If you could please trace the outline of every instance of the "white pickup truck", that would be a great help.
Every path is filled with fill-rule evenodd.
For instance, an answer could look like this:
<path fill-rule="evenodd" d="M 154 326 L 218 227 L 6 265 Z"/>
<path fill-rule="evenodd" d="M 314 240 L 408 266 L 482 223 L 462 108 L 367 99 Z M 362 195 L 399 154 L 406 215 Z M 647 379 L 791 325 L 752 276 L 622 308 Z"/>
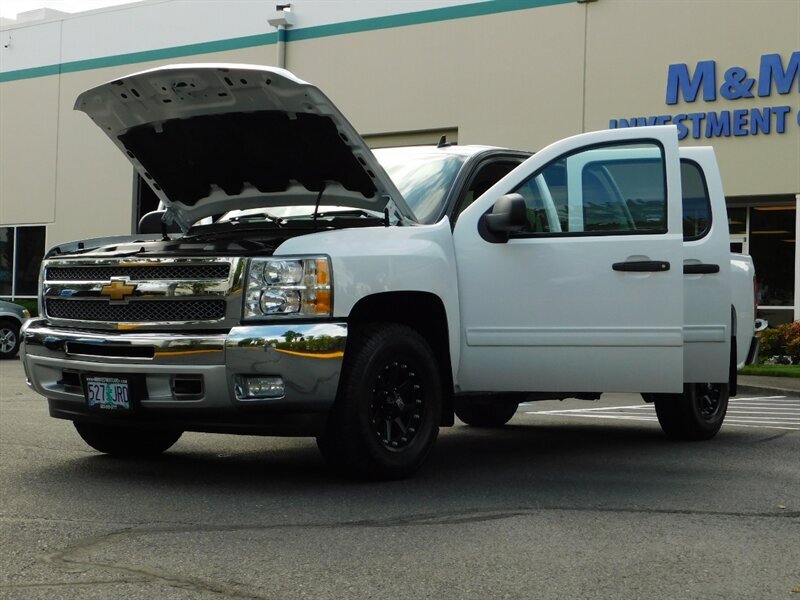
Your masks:
<path fill-rule="evenodd" d="M 76 102 L 128 157 L 168 210 L 142 220 L 145 230 L 157 219 L 156 232 L 63 244 L 50 250 L 42 266 L 41 317 L 29 322 L 23 332 L 24 365 L 30 386 L 48 399 L 51 416 L 71 420 L 86 443 L 104 453 L 139 456 L 164 452 L 186 431 L 315 436 L 325 458 L 347 475 L 371 478 L 403 478 L 418 469 L 432 449 L 440 427 L 454 424 L 454 414 L 469 425 L 498 427 L 509 421 L 521 401 L 572 397 L 593 399 L 603 392 L 636 392 L 654 403 L 664 433 L 678 439 L 709 439 L 721 427 L 739 366 L 755 357 L 753 271 L 749 257 L 730 254 L 724 194 L 711 148 L 679 148 L 675 127 L 647 127 L 588 133 L 556 142 L 535 154 L 489 147 L 448 145 L 372 151 L 321 90 L 280 69 L 238 65 L 177 65 L 134 74 L 84 92 Z"/>

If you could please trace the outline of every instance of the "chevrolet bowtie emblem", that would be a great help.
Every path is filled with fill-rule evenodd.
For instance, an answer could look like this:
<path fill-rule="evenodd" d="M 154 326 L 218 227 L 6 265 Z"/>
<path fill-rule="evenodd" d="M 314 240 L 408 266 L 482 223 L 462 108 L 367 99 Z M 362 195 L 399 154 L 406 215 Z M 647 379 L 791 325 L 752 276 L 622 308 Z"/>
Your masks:
<path fill-rule="evenodd" d="M 121 280 L 112 280 L 110 284 L 104 285 L 101 289 L 100 294 L 104 296 L 108 296 L 111 300 L 120 301 L 133 294 L 136 289 L 136 285 L 128 284 Z"/>

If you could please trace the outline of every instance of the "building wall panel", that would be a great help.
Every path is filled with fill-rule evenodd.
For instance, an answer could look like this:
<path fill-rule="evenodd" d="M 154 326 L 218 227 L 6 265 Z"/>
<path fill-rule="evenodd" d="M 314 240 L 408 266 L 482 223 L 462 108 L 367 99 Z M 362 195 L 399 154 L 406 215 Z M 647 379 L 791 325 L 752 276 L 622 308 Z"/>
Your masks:
<path fill-rule="evenodd" d="M 777 53 L 783 57 L 785 66 L 793 52 L 800 51 L 800 3 L 781 0 L 761 0 L 756 3 L 728 0 L 696 2 L 601 0 L 588 6 L 587 41 L 586 125 L 589 130 L 608 128 L 610 119 L 725 111 L 788 105 L 792 109 L 787 118 L 785 133 L 764 134 L 693 139 L 691 134 L 680 142 L 686 145 L 713 145 L 718 158 L 727 194 L 736 196 L 782 194 L 800 189 L 800 73 L 788 95 L 757 96 L 757 81 L 751 89 L 753 98 L 726 99 L 718 90 L 725 84 L 725 72 L 734 67 L 746 69 L 746 78 L 758 78 L 762 54 Z M 694 102 L 665 103 L 669 64 L 685 63 L 693 75 L 698 61 L 716 60 L 716 100 L 705 102 L 700 94 Z"/>
<path fill-rule="evenodd" d="M 292 42 L 287 51 L 288 68 L 322 88 L 363 133 L 457 127 L 461 144 L 480 143 L 535 149 L 564 136 L 581 131 L 583 37 L 585 8 L 573 3 L 469 18 Z"/>
<path fill-rule="evenodd" d="M 54 220 L 56 196 L 56 174 L 59 101 L 59 77 L 51 76 L 0 84 L 0 224 L 8 225 L 17 224 L 48 223 Z"/>

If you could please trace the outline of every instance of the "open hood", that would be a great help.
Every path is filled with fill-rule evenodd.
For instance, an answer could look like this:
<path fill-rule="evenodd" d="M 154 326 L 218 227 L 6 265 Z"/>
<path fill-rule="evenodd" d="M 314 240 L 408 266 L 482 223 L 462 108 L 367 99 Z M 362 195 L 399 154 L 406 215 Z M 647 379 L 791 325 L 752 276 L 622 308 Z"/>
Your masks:
<path fill-rule="evenodd" d="M 388 208 L 409 221 L 415 217 L 362 138 L 331 101 L 319 89 L 282 69 L 251 65 L 189 64 L 162 67 L 126 76 L 83 92 L 76 100 L 75 109 L 85 112 L 127 156 L 133 165 L 167 208 L 167 221 L 176 221 L 184 231 L 201 218 L 235 209 L 295 205 L 342 205 L 378 211 Z"/>

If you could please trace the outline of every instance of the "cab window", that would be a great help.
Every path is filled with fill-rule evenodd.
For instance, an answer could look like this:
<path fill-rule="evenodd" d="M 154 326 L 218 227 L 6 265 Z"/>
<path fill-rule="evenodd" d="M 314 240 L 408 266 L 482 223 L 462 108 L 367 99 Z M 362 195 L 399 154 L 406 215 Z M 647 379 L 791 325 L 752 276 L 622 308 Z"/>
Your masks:
<path fill-rule="evenodd" d="M 525 200 L 528 214 L 528 224 L 523 234 L 578 235 L 609 235 L 665 233 L 667 229 L 667 208 L 664 161 L 660 147 L 652 144 L 622 144 L 582 150 L 554 160 L 512 191 L 521 194 Z"/>

